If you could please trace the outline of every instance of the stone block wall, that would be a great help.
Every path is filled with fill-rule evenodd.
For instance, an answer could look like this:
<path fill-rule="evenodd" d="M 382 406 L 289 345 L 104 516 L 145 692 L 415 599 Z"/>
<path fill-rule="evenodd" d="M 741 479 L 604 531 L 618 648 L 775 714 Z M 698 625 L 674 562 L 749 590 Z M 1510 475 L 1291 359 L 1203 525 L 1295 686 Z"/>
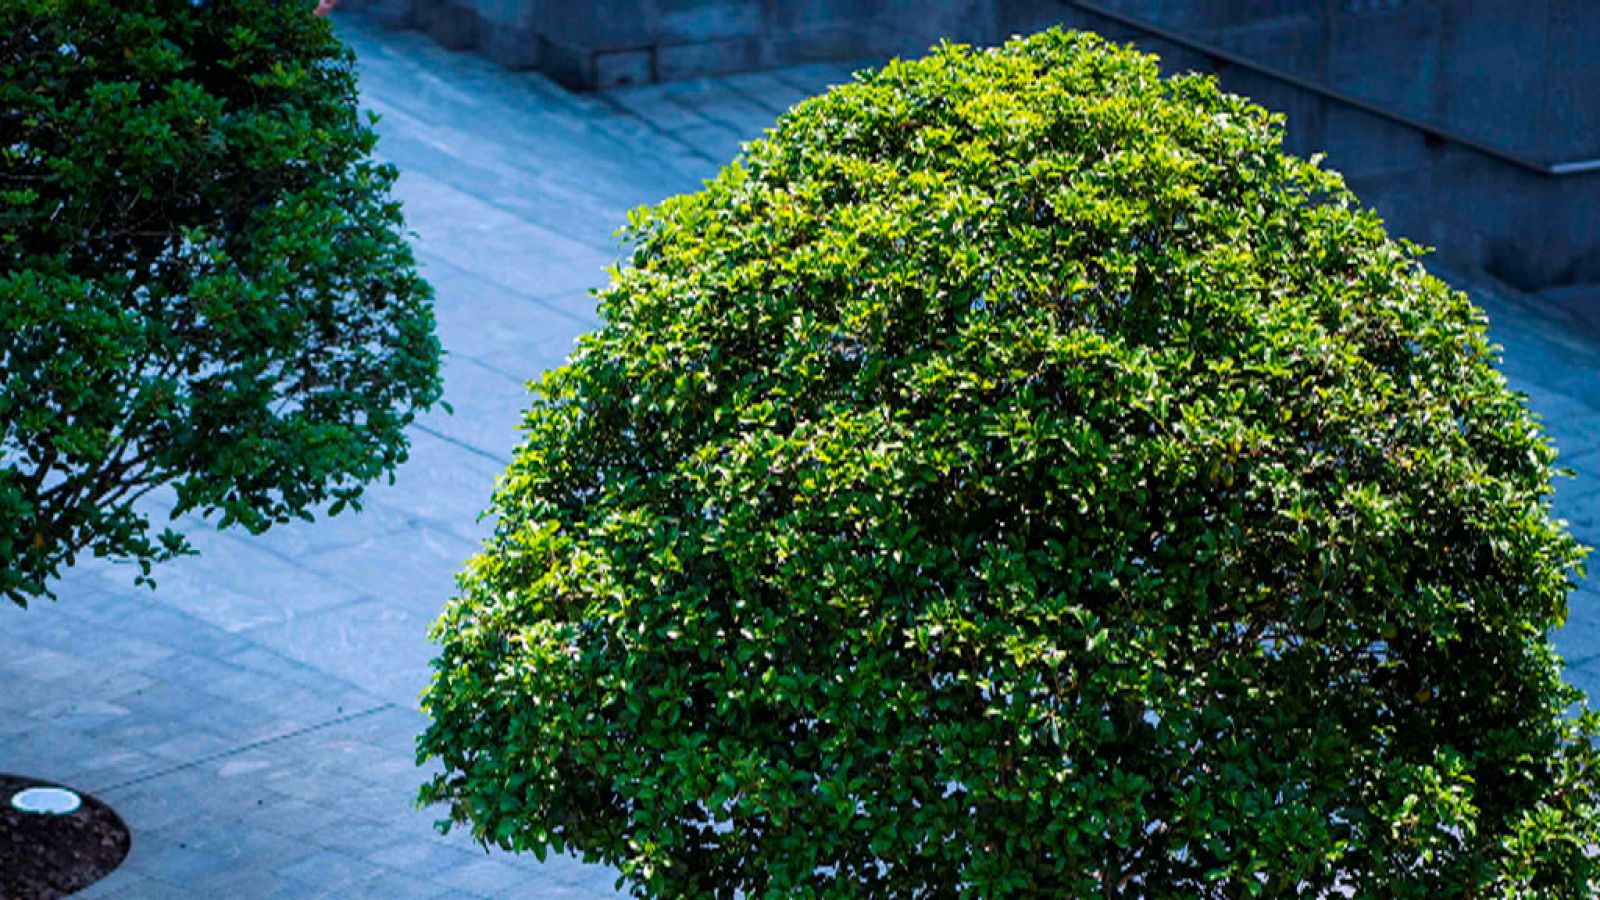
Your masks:
<path fill-rule="evenodd" d="M 538 68 L 572 89 L 586 90 L 767 68 L 793 64 L 923 52 L 942 37 L 957 36 L 970 42 L 991 43 L 998 38 L 994 0 L 603 0 L 346 0 L 345 6 L 393 27 L 415 27 L 454 49 L 475 49 L 512 68 Z"/>
<path fill-rule="evenodd" d="M 1088 4 L 1068 3 L 1071 22 L 1162 55 L 1166 69 L 1213 71 L 1225 87 L 1286 115 L 1290 149 L 1302 155 L 1325 151 L 1328 165 L 1343 172 L 1358 197 L 1383 215 L 1392 232 L 1436 248 L 1438 258 L 1458 267 L 1481 270 L 1527 290 L 1600 281 L 1600 170 L 1562 175 L 1539 171 L 1555 164 L 1600 159 L 1600 39 L 1600 4 L 1589 0 L 1559 0 L 1533 5 L 1514 0 L 1094 0 Z M 1243 65 L 1234 65 L 1091 12 L 1086 7 L 1104 9 L 1221 50 L 1426 126 L 1412 127 Z"/>
<path fill-rule="evenodd" d="M 395 27 L 417 27 L 452 49 L 476 49 L 510 68 L 536 68 L 575 90 L 591 90 L 799 64 L 920 54 L 943 37 L 983 46 L 1057 24 L 1091 29 L 1160 54 L 1168 71 L 1215 71 L 1224 86 L 1288 116 L 1290 149 L 1303 155 L 1323 151 L 1364 201 L 1378 209 L 1395 233 L 1438 248 L 1440 259 L 1531 289 L 1600 281 L 1600 171 L 1563 176 L 1538 171 L 1552 163 L 1600 159 L 1600 0 L 1203 0 L 345 0 L 343 6 Z M 1233 63 L 1193 44 L 1235 56 Z M 1378 112 L 1409 118 L 1418 128 Z M 1358 102 L 1330 99 L 1329 90 Z M 1150 28 L 1176 36 L 1165 41 Z"/>

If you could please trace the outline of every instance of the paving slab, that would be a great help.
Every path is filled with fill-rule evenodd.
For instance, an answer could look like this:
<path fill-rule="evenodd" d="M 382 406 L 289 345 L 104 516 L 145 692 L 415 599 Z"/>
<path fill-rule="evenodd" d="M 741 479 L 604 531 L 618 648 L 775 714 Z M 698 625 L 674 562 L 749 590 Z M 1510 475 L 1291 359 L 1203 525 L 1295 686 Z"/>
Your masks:
<path fill-rule="evenodd" d="M 479 517 L 515 443 L 528 380 L 565 359 L 575 338 L 598 323 L 592 295 L 622 251 L 614 234 L 630 208 L 694 189 L 793 102 L 849 79 L 855 64 L 826 64 L 575 97 L 537 75 L 504 72 L 476 56 L 449 53 L 418 34 L 385 32 L 353 18 L 335 20 L 361 61 L 363 103 L 381 114 L 379 154 L 401 170 L 398 185 L 422 270 L 435 286 L 450 414 L 432 413 L 413 430 L 410 459 L 391 484 L 372 487 L 361 512 L 282 526 L 258 537 L 214 532 L 192 516 L 184 522 L 202 555 L 159 568 L 155 591 L 134 587 L 130 568 L 88 562 L 62 580 L 60 602 L 5 614 L 0 644 L 0 769 L 60 780 L 99 794 L 123 814 L 135 836 L 128 862 L 84 897 L 615 897 L 615 871 L 566 856 L 548 860 L 486 852 L 461 834 L 439 835 L 432 826 L 440 812 L 413 808 L 417 787 L 428 775 L 414 763 L 415 737 L 425 725 L 417 697 L 428 676 L 428 628 L 453 590 L 453 577 L 493 524 Z M 1455 277 L 1487 310 L 1509 380 L 1541 415 L 1574 476 L 1557 484 L 1555 507 L 1583 540 L 1600 545 L 1600 345 L 1568 303 L 1527 297 L 1486 281 Z M 1600 581 L 1577 582 L 1568 627 L 1554 635 L 1576 685 L 1600 692 Z"/>

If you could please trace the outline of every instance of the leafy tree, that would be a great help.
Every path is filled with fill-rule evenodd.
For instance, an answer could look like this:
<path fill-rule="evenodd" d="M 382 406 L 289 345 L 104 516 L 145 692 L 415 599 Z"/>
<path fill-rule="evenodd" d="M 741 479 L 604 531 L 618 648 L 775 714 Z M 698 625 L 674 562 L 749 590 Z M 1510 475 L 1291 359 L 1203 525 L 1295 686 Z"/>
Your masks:
<path fill-rule="evenodd" d="M 395 171 L 370 160 L 376 137 L 359 115 L 352 55 L 306 4 L 257 0 L 10 0 L 0 4 L 0 594 L 24 606 L 81 553 L 138 562 L 147 581 L 151 564 L 189 550 L 183 538 L 169 529 L 157 534 L 135 501 L 163 484 L 174 489 L 174 517 L 193 510 L 257 532 L 332 500 L 332 512 L 358 502 L 363 484 L 390 472 L 407 456 L 403 427 L 441 396 L 430 290 L 414 271 L 398 204 L 388 198 Z"/>
<path fill-rule="evenodd" d="M 1392 241 L 1330 171 L 1283 153 L 1278 120 L 1198 75 L 1162 80 L 1153 57 L 1056 30 L 983 53 L 948 45 L 922 61 L 897 62 L 798 107 L 703 190 L 635 215 L 631 261 L 599 296 L 606 323 L 537 386 L 521 446 L 492 503 L 499 525 L 434 632 L 441 645 L 419 754 L 442 765 L 422 793 L 486 843 L 539 853 L 568 850 L 619 867 L 640 896 L 1595 897 L 1597 717 L 1581 709 L 1546 635 L 1562 622 L 1580 549 L 1547 512 L 1554 450 L 1497 370 L 1480 310 L 1419 267 L 1416 247 Z"/>

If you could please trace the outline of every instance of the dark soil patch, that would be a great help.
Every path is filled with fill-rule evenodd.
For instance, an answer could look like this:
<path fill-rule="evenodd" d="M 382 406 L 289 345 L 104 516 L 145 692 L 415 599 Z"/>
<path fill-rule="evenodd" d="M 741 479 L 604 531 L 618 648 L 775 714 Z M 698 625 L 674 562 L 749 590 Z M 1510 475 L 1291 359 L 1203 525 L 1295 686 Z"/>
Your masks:
<path fill-rule="evenodd" d="M 80 809 L 62 816 L 18 812 L 11 805 L 12 796 L 27 788 L 53 784 L 0 773 L 0 897 L 4 900 L 44 900 L 64 896 L 83 889 L 108 874 L 124 860 L 130 847 L 130 833 L 115 812 L 95 798 L 84 795 Z"/>

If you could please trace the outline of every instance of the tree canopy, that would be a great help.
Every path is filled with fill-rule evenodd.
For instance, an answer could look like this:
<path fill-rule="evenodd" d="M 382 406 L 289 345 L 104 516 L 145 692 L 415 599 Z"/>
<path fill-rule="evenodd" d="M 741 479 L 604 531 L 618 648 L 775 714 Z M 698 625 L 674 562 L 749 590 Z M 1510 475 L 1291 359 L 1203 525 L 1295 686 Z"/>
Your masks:
<path fill-rule="evenodd" d="M 1283 152 L 1280 120 L 1200 76 L 1161 78 L 1155 59 L 1083 34 L 1052 31 L 983 52 L 948 44 L 922 60 L 892 63 L 798 106 L 709 184 L 633 217 L 631 258 L 599 295 L 604 324 L 536 385 L 521 447 L 492 499 L 498 527 L 434 631 L 440 646 L 419 752 L 442 767 L 421 793 L 486 843 L 539 853 L 568 851 L 618 867 L 639 896 L 1595 897 L 1595 716 L 1581 709 L 1546 635 L 1562 622 L 1580 547 L 1548 513 L 1554 450 L 1497 368 L 1480 310 L 1420 267 L 1417 247 L 1392 240 L 1331 171 Z"/>
<path fill-rule="evenodd" d="M 155 489 L 170 486 L 173 518 L 192 510 L 256 532 L 328 504 L 333 512 L 360 501 L 363 485 L 392 471 L 406 457 L 405 425 L 441 397 L 430 288 L 417 275 L 391 188 L 396 172 L 371 159 L 376 137 L 359 110 L 352 55 L 308 5 L 264 0 L 11 0 L 0 5 L 0 595 L 19 603 L 49 594 L 51 581 L 81 553 L 137 562 L 146 580 L 152 563 L 188 550 L 182 535 L 153 527 L 137 500 Z"/>

